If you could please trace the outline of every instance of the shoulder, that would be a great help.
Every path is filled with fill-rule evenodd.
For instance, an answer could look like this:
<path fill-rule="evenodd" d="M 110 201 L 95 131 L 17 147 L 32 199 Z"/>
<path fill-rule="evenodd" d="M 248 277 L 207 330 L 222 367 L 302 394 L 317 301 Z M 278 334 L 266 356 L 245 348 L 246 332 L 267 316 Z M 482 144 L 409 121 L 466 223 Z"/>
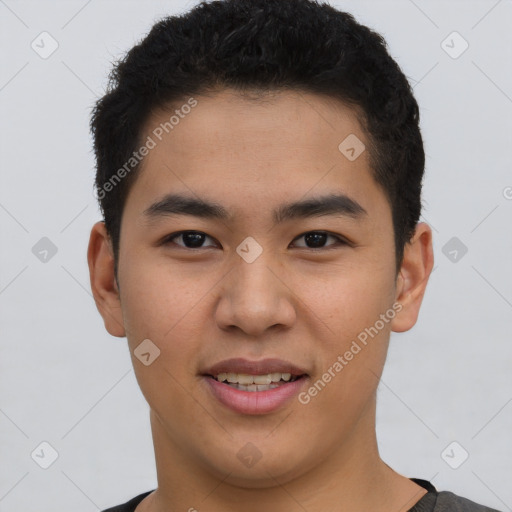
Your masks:
<path fill-rule="evenodd" d="M 446 491 L 438 492 L 436 504 L 434 512 L 501 512 L 476 503 L 467 499 L 454 494 L 454 493 Z"/>

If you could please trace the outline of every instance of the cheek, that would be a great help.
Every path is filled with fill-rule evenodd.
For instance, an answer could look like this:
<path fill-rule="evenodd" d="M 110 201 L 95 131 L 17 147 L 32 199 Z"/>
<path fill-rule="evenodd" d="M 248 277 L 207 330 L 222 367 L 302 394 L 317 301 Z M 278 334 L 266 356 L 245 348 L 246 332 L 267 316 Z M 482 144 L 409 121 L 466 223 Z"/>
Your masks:
<path fill-rule="evenodd" d="M 374 394 L 385 362 L 392 319 L 395 313 L 392 307 L 394 296 L 393 273 L 376 267 L 372 273 L 364 266 L 364 271 L 353 269 L 349 272 L 340 272 L 337 276 L 323 281 L 322 286 L 317 286 L 311 296 L 311 308 L 320 316 L 326 328 L 322 336 L 312 334 L 318 345 L 317 356 L 318 366 L 308 394 L 317 413 L 310 417 L 322 418 L 324 408 L 336 405 L 331 414 L 339 418 L 340 429 L 349 416 L 358 416 Z"/>
<path fill-rule="evenodd" d="M 385 361 L 392 317 L 391 313 L 384 322 L 380 317 L 389 311 L 393 312 L 389 281 L 376 276 L 371 280 L 353 273 L 321 288 L 314 295 L 314 307 L 316 311 L 323 311 L 326 316 L 321 318 L 329 329 L 325 329 L 323 335 L 315 337 L 318 349 L 314 352 L 317 362 L 314 375 L 300 402 L 304 405 L 304 422 L 310 422 L 315 425 L 319 422 L 323 422 L 330 433 L 326 440 L 327 444 L 351 428 L 353 420 L 363 416 L 367 407 L 372 401 Z"/>
<path fill-rule="evenodd" d="M 169 265 L 143 264 L 141 260 L 134 258 L 132 262 L 125 258 L 124 267 L 120 268 L 121 304 L 134 371 L 141 390 L 150 406 L 160 414 L 169 407 L 179 415 L 186 414 L 191 404 L 179 383 L 190 380 L 194 361 L 198 351 L 200 322 L 205 313 L 203 304 L 200 300 L 208 290 L 207 284 L 198 279 L 192 280 L 180 278 Z M 143 353 L 139 346 L 149 353 L 150 364 L 146 365 L 138 356 Z M 153 344 L 140 345 L 147 338 Z"/>
<path fill-rule="evenodd" d="M 364 272 L 353 269 L 342 272 L 337 275 L 330 275 L 328 279 L 323 279 L 313 289 L 307 277 L 304 285 L 309 291 L 309 304 L 311 309 L 324 323 L 330 329 L 326 331 L 329 344 L 334 348 L 339 348 L 350 339 L 355 339 L 360 332 L 374 324 L 393 304 L 394 292 L 394 285 L 391 273 L 377 272 L 370 272 L 365 268 Z"/>
<path fill-rule="evenodd" d="M 204 314 L 201 300 L 211 287 L 206 280 L 195 278 L 186 278 L 169 264 L 144 264 L 142 259 L 135 259 L 125 260 L 123 268 L 120 268 L 121 304 L 128 341 L 132 352 L 143 339 L 150 339 L 157 345 L 161 352 L 162 359 L 169 357 L 172 361 L 185 358 L 187 350 L 193 353 L 194 349 L 193 343 L 197 337 L 194 333 L 201 325 L 200 317 Z"/>

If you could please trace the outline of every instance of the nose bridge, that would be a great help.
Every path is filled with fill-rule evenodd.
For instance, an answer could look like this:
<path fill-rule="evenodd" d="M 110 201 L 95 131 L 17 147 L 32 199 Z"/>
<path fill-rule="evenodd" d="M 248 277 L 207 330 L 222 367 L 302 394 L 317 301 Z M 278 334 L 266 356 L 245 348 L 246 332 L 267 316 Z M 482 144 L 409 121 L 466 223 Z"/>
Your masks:
<path fill-rule="evenodd" d="M 271 272 L 269 268 L 272 264 L 269 249 L 252 260 L 247 260 L 242 256 L 239 261 L 234 263 L 235 266 L 231 294 L 238 304 L 256 313 L 265 309 L 269 309 L 275 304 L 280 292 L 277 285 L 275 275 Z"/>
<path fill-rule="evenodd" d="M 284 285 L 275 269 L 279 268 L 279 264 L 269 250 L 258 250 L 259 254 L 255 252 L 257 248 L 248 241 L 246 245 L 240 244 L 232 263 L 234 267 L 223 284 L 221 302 L 217 311 L 217 320 L 221 326 L 226 327 L 235 325 L 247 333 L 252 334 L 257 334 L 277 324 L 288 325 L 294 320 L 294 308 L 290 301 L 288 288 Z"/>
<path fill-rule="evenodd" d="M 269 257 L 261 255 L 254 261 L 250 263 L 244 260 L 237 262 L 235 270 L 236 278 L 235 282 L 236 288 L 236 292 L 243 297 L 252 297 L 253 301 L 263 300 L 267 301 L 275 296 L 275 275 L 271 272 L 269 268 L 272 264 Z"/>

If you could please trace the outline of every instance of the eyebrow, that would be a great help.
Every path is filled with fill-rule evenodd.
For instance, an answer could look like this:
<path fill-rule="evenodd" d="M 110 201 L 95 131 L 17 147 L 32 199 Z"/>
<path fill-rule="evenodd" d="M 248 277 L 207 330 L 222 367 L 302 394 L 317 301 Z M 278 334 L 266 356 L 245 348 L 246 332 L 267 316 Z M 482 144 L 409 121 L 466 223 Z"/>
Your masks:
<path fill-rule="evenodd" d="M 358 218 L 367 215 L 367 211 L 355 200 L 344 194 L 331 194 L 328 195 L 285 204 L 278 207 L 273 213 L 273 223 L 277 224 L 289 220 L 331 215 Z M 156 220 L 163 217 L 178 215 L 186 215 L 209 219 L 215 219 L 229 221 L 233 216 L 220 204 L 189 196 L 178 194 L 168 194 L 144 210 L 143 215 L 148 221 Z"/>

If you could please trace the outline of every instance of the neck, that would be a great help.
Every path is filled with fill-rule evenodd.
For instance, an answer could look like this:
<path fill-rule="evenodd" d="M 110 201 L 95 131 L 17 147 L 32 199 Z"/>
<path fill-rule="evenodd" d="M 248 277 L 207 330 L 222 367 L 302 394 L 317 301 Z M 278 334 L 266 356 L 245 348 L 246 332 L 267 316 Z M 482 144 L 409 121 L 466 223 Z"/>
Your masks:
<path fill-rule="evenodd" d="M 359 512 L 370 510 L 406 512 L 425 494 L 425 490 L 410 480 L 396 473 L 380 459 L 375 432 L 375 401 L 367 412 L 354 427 L 350 436 L 331 453 L 309 469 L 290 478 L 283 474 L 268 474 L 268 479 L 250 487 L 237 485 L 230 481 L 231 472 L 219 475 L 208 469 L 203 460 L 197 459 L 173 441 L 156 414 L 151 410 L 151 420 L 158 480 L 158 488 L 137 507 L 137 512 L 167 512 L 180 510 L 192 512 L 196 511 L 223 512 L 243 510 L 250 512 L 278 512 L 285 510 L 292 512 L 321 512 L 328 510 Z"/>

